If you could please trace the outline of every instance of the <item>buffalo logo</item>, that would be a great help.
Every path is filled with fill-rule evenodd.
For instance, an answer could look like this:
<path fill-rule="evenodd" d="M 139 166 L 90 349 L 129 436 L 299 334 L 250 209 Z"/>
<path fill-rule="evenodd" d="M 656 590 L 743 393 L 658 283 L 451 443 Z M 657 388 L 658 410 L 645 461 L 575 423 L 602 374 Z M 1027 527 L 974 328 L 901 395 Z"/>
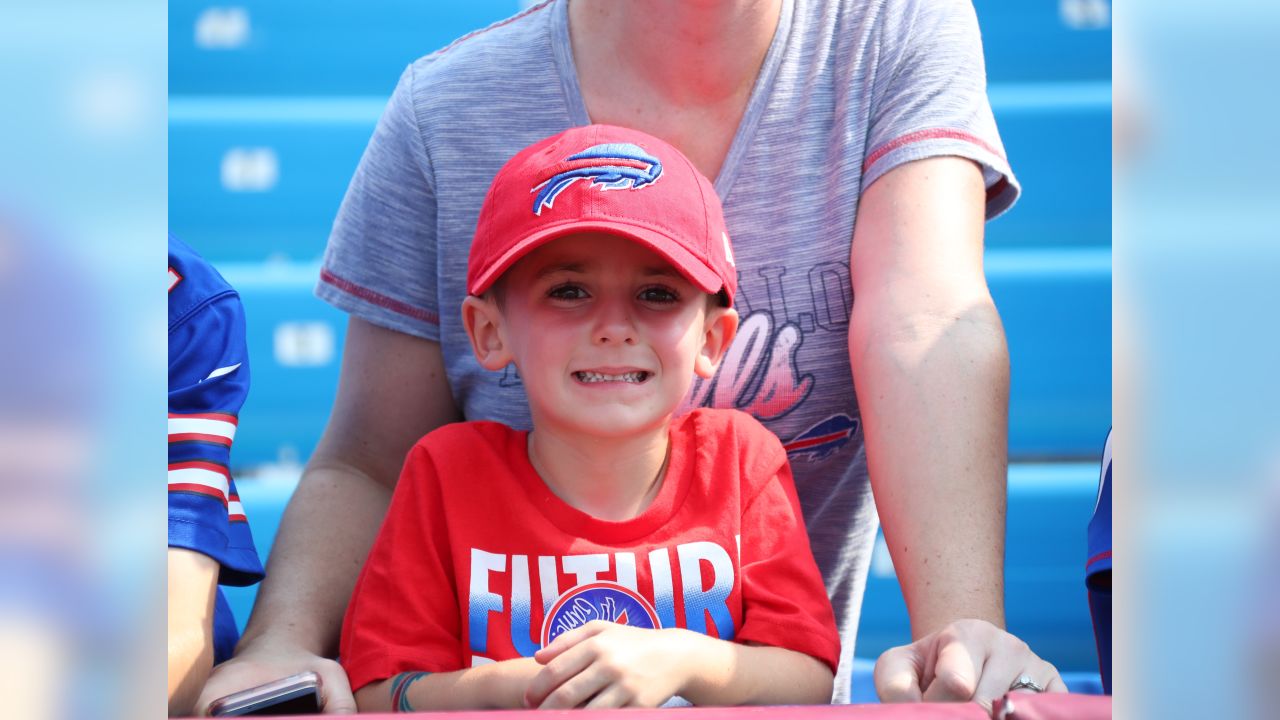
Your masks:
<path fill-rule="evenodd" d="M 811 460 L 823 459 L 845 445 L 859 427 L 859 421 L 844 414 L 836 414 L 812 426 L 783 445 L 789 456 Z"/>
<path fill-rule="evenodd" d="M 591 179 L 590 187 L 598 187 L 602 190 L 631 189 L 641 189 L 655 182 L 662 174 L 661 162 L 636 145 L 628 143 L 612 143 L 596 145 L 569 157 L 557 166 L 557 173 L 533 188 L 531 192 L 538 191 L 533 208 L 534 215 L 540 215 L 542 210 L 551 208 L 557 196 L 577 180 Z"/>
<path fill-rule="evenodd" d="M 560 596 L 545 617 L 541 633 L 541 646 L 545 647 L 560 635 L 595 620 L 599 620 L 648 629 L 659 629 L 661 625 L 654 610 L 646 600 L 635 592 L 621 585 L 611 582 L 596 582 L 574 587 Z"/>

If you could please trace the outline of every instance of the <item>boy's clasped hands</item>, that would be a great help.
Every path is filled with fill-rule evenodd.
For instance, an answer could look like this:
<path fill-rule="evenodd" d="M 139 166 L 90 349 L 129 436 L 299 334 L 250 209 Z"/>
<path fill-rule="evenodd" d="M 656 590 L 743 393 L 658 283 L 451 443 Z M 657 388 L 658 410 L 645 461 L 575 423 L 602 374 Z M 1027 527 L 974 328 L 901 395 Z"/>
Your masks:
<path fill-rule="evenodd" d="M 534 656 L 538 669 L 524 692 L 524 706 L 538 709 L 634 707 L 655 707 L 664 704 L 674 696 L 696 696 L 699 669 L 698 641 L 706 637 L 681 629 L 652 630 L 597 620 L 563 634 Z"/>

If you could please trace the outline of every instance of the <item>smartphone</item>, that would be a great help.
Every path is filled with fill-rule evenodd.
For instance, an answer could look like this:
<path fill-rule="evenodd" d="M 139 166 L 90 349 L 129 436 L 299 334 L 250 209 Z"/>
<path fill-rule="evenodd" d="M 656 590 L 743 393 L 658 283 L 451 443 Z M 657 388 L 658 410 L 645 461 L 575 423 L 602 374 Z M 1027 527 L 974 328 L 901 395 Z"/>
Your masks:
<path fill-rule="evenodd" d="M 319 676 L 313 672 L 304 672 L 231 694 L 214 701 L 209 708 L 210 716 L 251 716 L 319 714 L 321 709 Z"/>

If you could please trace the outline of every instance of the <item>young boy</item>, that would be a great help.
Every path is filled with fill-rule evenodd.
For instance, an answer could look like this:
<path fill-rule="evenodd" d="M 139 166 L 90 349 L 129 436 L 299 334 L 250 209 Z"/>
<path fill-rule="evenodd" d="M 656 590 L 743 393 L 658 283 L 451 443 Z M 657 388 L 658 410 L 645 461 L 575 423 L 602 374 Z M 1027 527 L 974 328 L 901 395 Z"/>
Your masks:
<path fill-rule="evenodd" d="M 569 130 L 522 150 L 499 171 L 481 209 L 470 257 L 463 321 L 476 356 L 485 369 L 499 372 L 513 362 L 526 389 L 534 430 L 525 433 L 491 422 L 454 423 L 426 435 L 409 453 L 386 519 L 355 589 L 344 623 L 341 656 L 361 711 L 526 707 L 658 706 L 678 696 L 698 705 L 826 703 L 840 646 L 830 605 L 808 543 L 784 449 L 755 419 L 736 411 L 701 409 L 676 417 L 695 377 L 710 378 L 737 330 L 735 269 L 718 199 L 711 185 L 674 147 L 637 131 L 598 125 Z"/>

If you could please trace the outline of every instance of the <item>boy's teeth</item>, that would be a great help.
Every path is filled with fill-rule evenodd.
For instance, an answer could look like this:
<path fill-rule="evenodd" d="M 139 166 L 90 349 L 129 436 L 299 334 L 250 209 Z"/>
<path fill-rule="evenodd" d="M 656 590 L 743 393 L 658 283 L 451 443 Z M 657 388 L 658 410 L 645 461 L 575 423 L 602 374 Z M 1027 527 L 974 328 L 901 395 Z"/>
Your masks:
<path fill-rule="evenodd" d="M 611 375 L 593 372 L 583 371 L 575 373 L 581 381 L 589 383 L 610 382 L 617 382 L 638 383 L 643 381 L 646 377 L 648 373 L 644 371 L 631 372 L 617 375 Z"/>

